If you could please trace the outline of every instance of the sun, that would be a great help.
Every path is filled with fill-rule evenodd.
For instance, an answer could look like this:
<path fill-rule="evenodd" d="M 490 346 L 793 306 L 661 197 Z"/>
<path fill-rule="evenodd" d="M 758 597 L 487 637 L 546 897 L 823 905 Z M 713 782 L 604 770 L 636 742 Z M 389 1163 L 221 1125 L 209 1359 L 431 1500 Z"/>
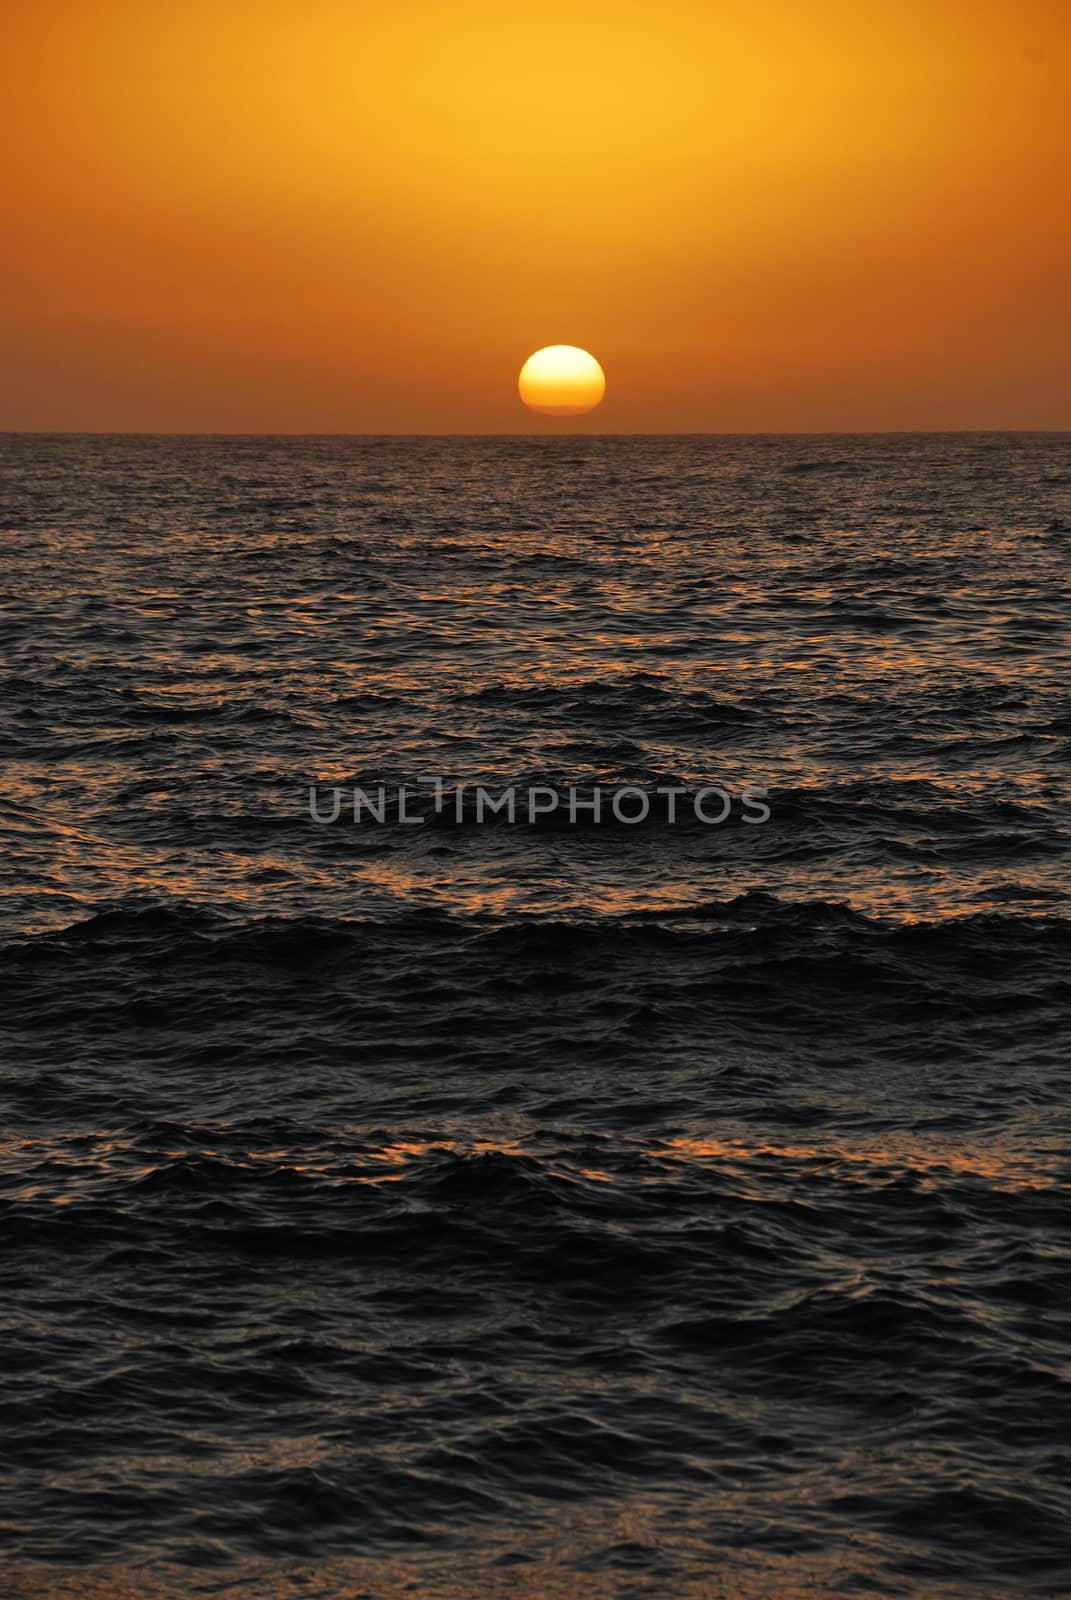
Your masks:
<path fill-rule="evenodd" d="M 519 398 L 532 410 L 548 416 L 576 416 L 592 410 L 602 401 L 606 388 L 606 380 L 599 362 L 586 351 L 572 345 L 551 345 L 537 351 L 523 364 L 518 381 Z"/>

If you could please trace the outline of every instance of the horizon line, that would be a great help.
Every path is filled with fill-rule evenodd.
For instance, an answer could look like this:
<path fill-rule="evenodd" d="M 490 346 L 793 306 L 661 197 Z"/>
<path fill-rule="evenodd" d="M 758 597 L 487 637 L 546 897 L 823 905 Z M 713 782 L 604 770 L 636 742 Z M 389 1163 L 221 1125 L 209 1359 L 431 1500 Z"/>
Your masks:
<path fill-rule="evenodd" d="M 676 430 L 631 430 L 560 432 L 433 431 L 429 430 L 386 431 L 356 430 L 128 429 L 0 428 L 0 437 L 73 438 L 217 438 L 310 439 L 314 438 L 359 439 L 520 439 L 733 438 L 908 437 L 1071 436 L 1071 425 L 1064 427 L 887 428 Z"/>

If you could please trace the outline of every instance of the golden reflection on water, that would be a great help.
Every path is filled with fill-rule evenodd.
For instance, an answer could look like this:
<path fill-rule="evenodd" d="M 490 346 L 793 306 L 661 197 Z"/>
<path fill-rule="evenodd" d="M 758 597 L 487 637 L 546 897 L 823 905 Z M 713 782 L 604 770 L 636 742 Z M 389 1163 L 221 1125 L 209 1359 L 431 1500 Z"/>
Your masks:
<path fill-rule="evenodd" d="M 877 1177 L 891 1179 L 909 1172 L 922 1176 L 925 1188 L 940 1188 L 956 1177 L 976 1178 L 996 1188 L 1019 1190 L 1045 1190 L 1071 1187 L 1067 1177 L 1068 1163 L 1033 1153 L 1029 1161 L 1001 1151 L 995 1146 L 972 1145 L 958 1150 L 921 1148 L 916 1144 L 849 1148 L 840 1144 L 800 1145 L 765 1143 L 748 1144 L 744 1140 L 682 1137 L 669 1141 L 670 1150 L 686 1159 L 734 1163 L 764 1160 L 821 1169 L 807 1173 L 809 1182 L 826 1170 L 839 1181 L 873 1183 Z"/>
<path fill-rule="evenodd" d="M 804 747 L 781 750 L 776 771 L 743 750 L 722 749 L 716 762 L 696 760 L 671 740 L 648 739 L 652 756 L 694 789 L 716 781 L 735 789 L 759 780 L 771 791 L 772 822 L 806 832 L 815 825 L 806 814 L 811 803 L 855 807 L 862 782 L 899 788 L 897 803 L 917 815 L 888 821 L 910 846 L 909 858 L 784 863 L 770 889 L 783 900 L 834 902 L 864 916 L 909 926 L 1007 910 L 1010 884 L 1017 919 L 1050 915 L 1066 898 L 1059 867 L 1047 857 L 986 865 L 948 855 L 945 829 L 1000 782 L 1015 805 L 1042 814 L 1036 795 L 1046 776 L 1045 765 L 1002 767 L 943 770 L 949 752 L 965 740 L 936 737 L 902 766 L 892 759 L 868 764 L 844 784 L 842 769 L 814 760 Z M 72 821 L 65 804 L 50 804 L 50 789 L 12 770 L 8 796 L 24 815 L 9 819 L 34 875 L 32 892 L 16 883 L 0 885 L 0 905 L 24 935 L 52 932 L 82 922 L 97 899 L 112 894 L 116 886 L 146 902 L 175 902 L 258 919 L 289 913 L 295 896 L 315 892 L 329 901 L 339 886 L 336 866 L 304 850 L 217 848 L 204 858 L 148 839 L 115 841 L 107 829 Z M 547 862 L 538 874 L 538 914 L 597 917 L 686 912 L 713 899 L 732 901 L 755 883 L 732 873 L 713 889 L 706 868 L 717 829 L 695 841 L 669 831 L 674 852 L 667 871 L 665 832 L 636 830 L 629 838 L 646 859 L 638 871 L 622 875 L 618 861 L 601 850 L 611 830 L 595 828 L 563 840 L 560 871 Z M 352 824 L 352 842 L 361 845 L 346 881 L 383 894 L 389 904 L 429 905 L 452 915 L 506 916 L 533 906 L 533 878 L 516 854 L 512 828 L 498 834 L 501 853 L 449 851 L 402 860 L 363 849 L 380 843 L 374 823 Z M 323 788 L 354 782 L 347 762 L 326 754 L 315 774 L 304 774 L 285 795 L 265 789 L 265 810 L 307 819 L 307 779 L 313 775 Z M 48 780 L 57 795 L 72 783 L 92 789 L 100 776 L 96 767 L 69 759 L 53 762 Z M 174 801 L 172 785 L 143 786 L 137 802 L 145 820 L 163 819 Z M 479 782 L 494 794 L 516 785 L 521 817 L 524 782 L 504 774 L 477 773 L 467 782 L 470 796 Z M 214 812 L 222 819 L 245 817 L 244 806 L 227 793 L 213 797 Z M 604 788 L 636 780 L 624 758 L 621 770 L 601 774 Z M 451 739 L 467 744 L 464 732 L 450 737 L 440 752 L 440 769 L 450 766 Z M 103 735 L 135 743 L 138 735 L 118 726 Z M 533 669 L 515 685 L 529 688 L 542 674 Z M 1060 744 L 1057 735 L 1037 735 L 1045 750 Z M 331 909 L 352 917 L 352 896 Z M 560 691 L 570 674 L 547 680 Z M 47 855 L 40 854 L 41 830 L 47 830 Z M 802 805 L 803 818 L 785 808 Z"/>
<path fill-rule="evenodd" d="M 619 1600 L 625 1586 L 630 1594 L 664 1600 L 666 1589 L 656 1576 L 645 1577 L 637 1568 L 598 1571 L 599 1558 L 614 1547 L 665 1551 L 677 1544 L 657 1523 L 657 1506 L 635 1505 L 611 1514 L 561 1512 L 555 1519 L 554 1556 L 525 1551 L 524 1563 L 501 1564 L 514 1550 L 487 1543 L 478 1554 L 389 1560 L 371 1558 L 319 1561 L 314 1564 L 246 1562 L 193 1574 L 189 1569 L 163 1568 L 159 1577 L 126 1567 L 95 1566 L 81 1571 L 11 1562 L 0 1567 L 5 1600 L 185 1600 L 197 1593 L 239 1592 L 258 1600 L 418 1600 L 556 1600 Z M 734 1550 L 716 1567 L 716 1586 L 709 1576 L 673 1575 L 672 1591 L 679 1600 L 828 1600 L 831 1595 L 850 1592 L 858 1600 L 879 1600 L 889 1589 L 867 1585 L 860 1579 L 863 1539 L 845 1557 L 798 1554 L 789 1558 Z M 912 1590 L 911 1600 L 969 1600 L 960 1586 L 931 1582 Z"/>
<path fill-rule="evenodd" d="M 960 1180 L 972 1180 L 1001 1191 L 1062 1191 L 1071 1187 L 1069 1162 L 1059 1154 L 1032 1150 L 1028 1158 L 999 1144 L 927 1145 L 916 1137 L 855 1146 L 836 1141 L 803 1144 L 698 1134 L 646 1141 L 631 1135 L 606 1144 L 606 1164 L 574 1161 L 560 1150 L 514 1138 L 464 1138 L 401 1139 L 378 1145 L 364 1145 L 356 1130 L 327 1129 L 307 1152 L 286 1148 L 241 1151 L 212 1144 L 175 1146 L 154 1152 L 151 1160 L 128 1139 L 111 1133 L 0 1139 L 0 1175 L 15 1182 L 7 1197 L 24 1201 L 43 1199 L 57 1206 L 69 1205 L 102 1180 L 132 1184 L 151 1177 L 168 1163 L 201 1159 L 219 1162 L 231 1170 L 310 1178 L 330 1187 L 402 1183 L 420 1162 L 445 1156 L 470 1159 L 489 1155 L 535 1161 L 550 1175 L 625 1187 L 665 1182 L 678 1167 L 743 1168 L 762 1165 L 764 1177 L 788 1183 L 803 1172 L 809 1185 L 822 1179 L 874 1188 L 911 1175 L 923 1189 L 936 1190 Z M 625 1170 L 612 1171 L 616 1160 L 625 1160 Z"/>

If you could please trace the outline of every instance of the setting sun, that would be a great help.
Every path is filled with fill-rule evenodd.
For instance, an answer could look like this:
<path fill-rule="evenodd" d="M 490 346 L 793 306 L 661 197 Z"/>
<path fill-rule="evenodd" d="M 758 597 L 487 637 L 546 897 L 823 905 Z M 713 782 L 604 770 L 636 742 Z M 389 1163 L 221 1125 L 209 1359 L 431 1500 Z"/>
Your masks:
<path fill-rule="evenodd" d="M 601 403 L 606 391 L 605 377 L 599 362 L 587 352 L 575 346 L 559 344 L 545 347 L 537 351 L 525 362 L 518 379 L 518 389 L 521 400 L 532 410 L 549 416 L 574 416 L 589 412 Z"/>

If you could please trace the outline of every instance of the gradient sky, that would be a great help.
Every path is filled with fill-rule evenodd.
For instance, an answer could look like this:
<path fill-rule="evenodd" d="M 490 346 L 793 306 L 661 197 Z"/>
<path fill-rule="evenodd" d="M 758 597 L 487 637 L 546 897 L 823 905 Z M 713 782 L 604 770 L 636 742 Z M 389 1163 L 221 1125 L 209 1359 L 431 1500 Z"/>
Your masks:
<path fill-rule="evenodd" d="M 1 65 L 6 239 L 0 261 L 3 354 L 2 429 L 443 432 L 1071 428 L 1071 8 L 1062 0 L 881 0 L 877 3 L 656 0 L 397 0 L 378 6 L 314 1 L 16 4 Z M 526 412 L 516 397 L 516 372 L 533 349 L 558 341 L 590 348 L 607 370 L 608 399 L 596 413 L 564 424 Z"/>

